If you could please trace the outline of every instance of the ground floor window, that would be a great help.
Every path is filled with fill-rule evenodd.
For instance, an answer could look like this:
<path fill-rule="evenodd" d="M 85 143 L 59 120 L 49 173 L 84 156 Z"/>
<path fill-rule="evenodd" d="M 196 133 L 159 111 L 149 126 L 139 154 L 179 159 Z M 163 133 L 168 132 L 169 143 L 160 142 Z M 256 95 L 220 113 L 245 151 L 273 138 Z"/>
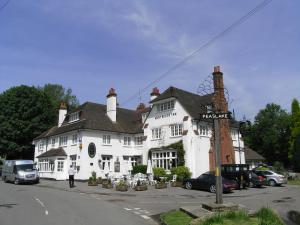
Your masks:
<path fill-rule="evenodd" d="M 169 170 L 173 167 L 177 167 L 177 152 L 175 151 L 161 151 L 157 152 L 152 152 L 152 163 L 153 167 L 159 167 L 163 168 L 167 170 Z"/>
<path fill-rule="evenodd" d="M 64 161 L 58 161 L 57 164 L 57 171 L 59 172 L 63 172 L 64 168 Z"/>
<path fill-rule="evenodd" d="M 73 169 L 76 169 L 76 161 L 77 155 L 70 155 L 71 164 Z"/>
<path fill-rule="evenodd" d="M 104 170 L 105 166 L 108 166 L 109 172 L 111 169 L 111 162 L 112 156 L 102 156 L 101 166 L 102 164 L 101 169 Z"/>
<path fill-rule="evenodd" d="M 135 165 L 140 165 L 142 162 L 142 157 L 140 156 L 125 156 L 122 158 L 126 161 L 129 161 L 129 159 L 132 165 L 132 167 L 137 166 Z"/>
<path fill-rule="evenodd" d="M 53 161 L 47 158 L 43 159 L 39 159 L 38 164 L 38 170 L 41 172 L 50 172 L 54 170 L 54 165 Z"/>

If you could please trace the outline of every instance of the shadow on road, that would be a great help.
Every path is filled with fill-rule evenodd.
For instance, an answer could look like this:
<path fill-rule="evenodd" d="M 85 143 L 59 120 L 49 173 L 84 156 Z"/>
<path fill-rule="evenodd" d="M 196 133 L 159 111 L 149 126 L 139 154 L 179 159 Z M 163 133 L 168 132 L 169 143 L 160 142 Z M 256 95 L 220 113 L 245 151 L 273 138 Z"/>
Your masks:
<path fill-rule="evenodd" d="M 1 207 L 6 208 L 14 208 L 12 207 L 18 204 L 0 204 L 0 209 Z"/>

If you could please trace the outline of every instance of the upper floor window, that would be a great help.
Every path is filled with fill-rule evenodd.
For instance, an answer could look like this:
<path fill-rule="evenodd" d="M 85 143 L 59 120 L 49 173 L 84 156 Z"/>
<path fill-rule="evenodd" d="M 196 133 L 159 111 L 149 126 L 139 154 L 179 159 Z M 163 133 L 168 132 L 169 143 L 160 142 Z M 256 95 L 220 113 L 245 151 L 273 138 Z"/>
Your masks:
<path fill-rule="evenodd" d="M 206 125 L 200 125 L 199 127 L 200 131 L 200 135 L 204 136 L 208 136 L 208 126 Z"/>
<path fill-rule="evenodd" d="M 103 135 L 103 139 L 102 140 L 103 144 L 108 145 L 110 145 L 111 141 L 111 136 L 109 135 Z"/>
<path fill-rule="evenodd" d="M 182 134 L 182 124 L 175 124 L 170 126 L 171 130 L 171 135 L 172 137 L 181 136 Z"/>
<path fill-rule="evenodd" d="M 54 147 L 55 147 L 55 144 L 56 140 L 57 139 L 53 138 L 51 140 L 51 146 Z"/>
<path fill-rule="evenodd" d="M 232 140 L 236 140 L 238 136 L 238 132 L 235 130 L 231 130 L 231 134 Z"/>
<path fill-rule="evenodd" d="M 62 146 L 67 146 L 68 137 L 66 136 L 61 136 L 63 137 L 59 137 L 59 144 L 60 148 Z"/>
<path fill-rule="evenodd" d="M 38 150 L 41 151 L 43 150 L 45 145 L 45 141 L 43 140 L 41 140 L 38 145 Z"/>
<path fill-rule="evenodd" d="M 143 136 L 137 136 L 139 137 L 135 137 L 134 140 L 135 145 L 142 145 L 143 143 Z"/>
<path fill-rule="evenodd" d="M 69 122 L 73 122 L 79 120 L 79 112 L 74 112 L 76 113 L 71 113 L 69 117 Z"/>
<path fill-rule="evenodd" d="M 131 144 L 131 137 L 124 137 L 124 145 L 130 146 Z"/>
<path fill-rule="evenodd" d="M 161 128 L 154 128 L 156 129 L 152 129 L 152 139 L 161 139 Z"/>
<path fill-rule="evenodd" d="M 78 140 L 78 135 L 77 134 L 73 134 L 72 137 L 72 144 L 75 145 L 77 144 Z"/>
<path fill-rule="evenodd" d="M 157 104 L 157 111 L 160 111 L 158 112 L 172 109 L 174 109 L 174 100 L 170 100 L 172 101 L 168 101 L 163 103 Z"/>

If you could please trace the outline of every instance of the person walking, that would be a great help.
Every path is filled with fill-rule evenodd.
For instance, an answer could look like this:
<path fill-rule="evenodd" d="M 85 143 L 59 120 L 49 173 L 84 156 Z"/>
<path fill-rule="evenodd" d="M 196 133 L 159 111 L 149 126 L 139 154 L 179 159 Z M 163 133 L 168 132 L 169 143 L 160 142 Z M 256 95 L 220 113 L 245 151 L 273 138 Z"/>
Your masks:
<path fill-rule="evenodd" d="M 74 176 L 76 172 L 74 168 L 73 170 L 73 165 L 70 165 L 70 169 L 68 170 L 69 178 L 69 182 L 70 188 L 73 188 L 74 186 Z"/>

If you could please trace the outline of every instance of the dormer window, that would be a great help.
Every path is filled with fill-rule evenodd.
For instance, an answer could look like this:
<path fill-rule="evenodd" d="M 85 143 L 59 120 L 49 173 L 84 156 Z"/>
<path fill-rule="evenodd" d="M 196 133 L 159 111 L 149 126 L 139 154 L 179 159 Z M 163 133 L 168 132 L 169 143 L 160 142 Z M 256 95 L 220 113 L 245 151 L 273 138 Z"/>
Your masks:
<path fill-rule="evenodd" d="M 79 120 L 79 112 L 74 112 L 76 113 L 71 113 L 69 116 L 69 123 L 74 122 Z"/>
<path fill-rule="evenodd" d="M 168 101 L 163 103 L 157 104 L 157 110 L 158 112 L 163 111 L 174 109 L 174 100 L 170 100 L 172 101 Z"/>

